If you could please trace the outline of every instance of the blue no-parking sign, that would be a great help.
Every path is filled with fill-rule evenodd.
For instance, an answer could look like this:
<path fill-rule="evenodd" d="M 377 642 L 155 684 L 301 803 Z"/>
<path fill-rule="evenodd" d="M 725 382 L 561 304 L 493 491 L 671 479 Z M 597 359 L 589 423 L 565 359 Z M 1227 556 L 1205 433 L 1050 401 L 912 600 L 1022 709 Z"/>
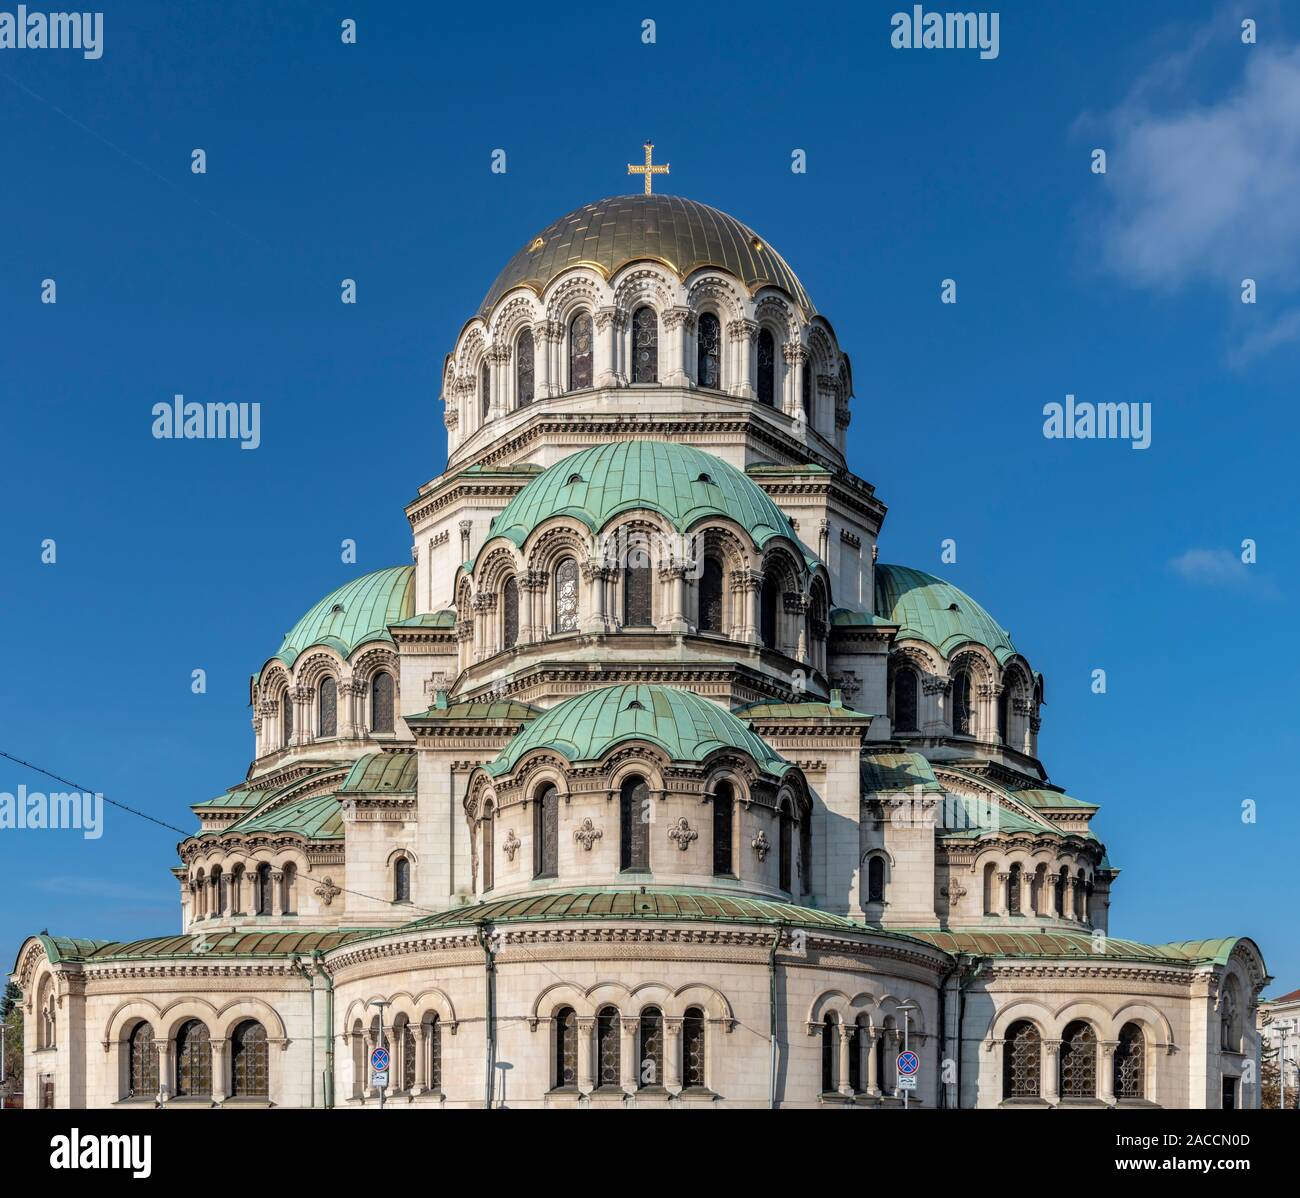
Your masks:
<path fill-rule="evenodd" d="M 388 1050 L 383 1047 L 378 1047 L 372 1052 L 370 1060 L 372 1069 L 378 1072 L 383 1072 L 387 1070 L 390 1062 L 390 1055 Z"/>
<path fill-rule="evenodd" d="M 909 1050 L 900 1053 L 897 1059 L 897 1069 L 899 1074 L 905 1077 L 911 1077 L 919 1071 L 919 1059 L 916 1053 Z"/>

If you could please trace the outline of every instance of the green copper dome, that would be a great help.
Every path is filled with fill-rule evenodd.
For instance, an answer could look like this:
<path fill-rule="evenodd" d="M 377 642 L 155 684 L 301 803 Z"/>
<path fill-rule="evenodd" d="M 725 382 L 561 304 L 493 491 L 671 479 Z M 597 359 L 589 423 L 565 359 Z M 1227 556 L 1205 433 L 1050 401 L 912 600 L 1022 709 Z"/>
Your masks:
<path fill-rule="evenodd" d="M 986 610 L 958 588 L 933 575 L 906 567 L 878 564 L 875 568 L 875 613 L 899 625 L 898 639 L 912 638 L 924 641 L 938 648 L 946 657 L 963 643 L 975 642 L 991 650 L 1001 665 L 1017 653 L 1008 632 L 995 621 Z"/>
<path fill-rule="evenodd" d="M 532 238 L 509 261 L 488 292 L 479 311 L 484 317 L 511 288 L 524 285 L 539 294 L 565 270 L 582 265 L 593 267 L 607 279 L 630 262 L 649 260 L 665 265 L 684 281 L 695 269 L 718 267 L 742 280 L 753 293 L 763 286 L 776 286 L 786 293 L 810 316 L 815 310 L 797 277 L 782 257 L 755 231 L 722 211 L 678 196 L 633 194 L 602 199 L 564 215 Z"/>
<path fill-rule="evenodd" d="M 766 773 L 781 777 L 791 766 L 741 720 L 717 704 L 684 689 L 658 685 L 616 685 L 590 691 L 555 706 L 530 723 L 509 742 L 498 757 L 484 768 L 494 777 L 511 771 L 526 752 L 544 748 L 556 751 L 572 763 L 598 760 L 622 740 L 647 740 L 663 749 L 673 761 L 699 762 L 716 750 L 729 747 L 746 753 Z"/>
<path fill-rule="evenodd" d="M 596 446 L 565 458 L 528 483 L 493 521 L 490 536 L 505 536 L 519 546 L 540 523 L 553 516 L 571 516 L 598 534 L 617 514 L 634 509 L 652 509 L 667 518 L 679 533 L 687 533 L 699 520 L 718 515 L 729 517 L 746 529 L 760 550 L 772 537 L 781 536 L 800 544 L 789 521 L 770 497 L 741 471 L 717 457 L 687 445 L 670 442 L 626 441 Z M 803 547 L 805 558 L 815 560 L 810 551 Z"/>
<path fill-rule="evenodd" d="M 373 640 L 392 641 L 387 626 L 414 615 L 414 567 L 408 565 L 379 570 L 354 579 L 322 598 L 293 626 L 274 656 L 290 665 L 307 649 L 315 645 L 328 645 L 346 659 L 360 645 Z"/>

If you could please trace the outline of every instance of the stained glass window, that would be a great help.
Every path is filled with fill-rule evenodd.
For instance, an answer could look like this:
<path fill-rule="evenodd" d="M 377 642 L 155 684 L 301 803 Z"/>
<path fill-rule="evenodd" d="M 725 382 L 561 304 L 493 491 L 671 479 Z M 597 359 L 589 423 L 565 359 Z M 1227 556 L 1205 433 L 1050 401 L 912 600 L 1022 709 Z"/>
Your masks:
<path fill-rule="evenodd" d="M 658 349 L 658 318 L 654 309 L 643 305 L 634 312 L 632 320 L 633 354 L 633 383 L 657 383 Z"/>
<path fill-rule="evenodd" d="M 699 582 L 699 631 L 704 632 L 721 633 L 723 617 L 723 570 L 720 562 L 715 557 L 705 557 Z"/>
<path fill-rule="evenodd" d="M 910 668 L 900 669 L 895 678 L 895 700 L 894 727 L 895 731 L 916 731 L 918 719 L 918 689 L 916 672 Z"/>
<path fill-rule="evenodd" d="M 534 340 L 532 330 L 526 329 L 520 333 L 516 346 L 516 403 L 518 407 L 529 405 L 534 397 L 534 383 L 535 365 Z"/>
<path fill-rule="evenodd" d="M 318 690 L 318 736 L 323 737 L 332 737 L 337 735 L 337 688 L 335 680 L 331 677 L 326 677 L 320 682 Z"/>
<path fill-rule="evenodd" d="M 482 888 L 485 892 L 494 886 L 494 810 L 492 804 L 488 803 L 485 807 L 481 824 L 481 841 L 483 865 L 482 875 L 483 881 Z"/>
<path fill-rule="evenodd" d="M 262 863 L 257 870 L 256 915 L 272 915 L 273 905 L 273 894 L 272 871 L 269 863 Z"/>
<path fill-rule="evenodd" d="M 404 1092 L 409 1093 L 415 1088 L 417 1044 L 414 1032 L 409 1020 L 403 1020 L 400 1030 L 401 1062 L 402 1066 L 401 1075 L 401 1087 Z"/>
<path fill-rule="evenodd" d="M 426 1087 L 436 1093 L 441 1091 L 441 1025 L 439 1017 L 435 1014 L 425 1016 L 423 1023 L 425 1032 L 426 1072 Z"/>
<path fill-rule="evenodd" d="M 502 640 L 503 648 L 508 649 L 514 647 L 518 641 L 519 627 L 519 602 L 517 581 L 513 575 L 505 580 L 502 592 Z"/>
<path fill-rule="evenodd" d="M 658 1008 L 648 1007 L 640 1015 L 639 1042 L 638 1082 L 640 1087 L 663 1086 L 663 1075 L 664 1032 L 662 1012 Z"/>
<path fill-rule="evenodd" d="M 371 730 L 377 733 L 391 733 L 394 727 L 394 681 L 392 675 L 383 670 L 374 675 L 371 685 Z"/>
<path fill-rule="evenodd" d="M 683 1019 L 682 1038 L 682 1083 L 684 1088 L 701 1087 L 706 1086 L 705 1069 L 705 1020 L 703 1012 L 698 1008 L 688 1008 Z"/>
<path fill-rule="evenodd" d="M 1062 1098 L 1092 1098 L 1096 1096 L 1096 1035 L 1090 1024 L 1079 1021 L 1066 1026 L 1060 1049 L 1060 1094 Z"/>
<path fill-rule="evenodd" d="M 1003 1089 L 1005 1098 L 1038 1098 L 1041 1092 L 1041 1037 L 1036 1027 L 1026 1020 L 1011 1024 L 1006 1033 L 1003 1050 Z"/>
<path fill-rule="evenodd" d="M 775 395 L 775 342 L 772 333 L 766 329 L 762 329 L 759 334 L 757 344 L 757 392 L 759 401 L 770 406 L 774 405 Z"/>
<path fill-rule="evenodd" d="M 267 1035 L 264 1026 L 255 1021 L 245 1021 L 237 1026 L 231 1038 L 232 1095 L 239 1097 L 267 1097 L 269 1093 Z"/>
<path fill-rule="evenodd" d="M 591 387 L 593 378 L 593 325 L 591 315 L 582 311 L 574 317 L 570 324 L 569 335 L 569 390 L 573 391 Z"/>
<path fill-rule="evenodd" d="M 132 1031 L 129 1038 L 129 1076 L 128 1097 L 147 1097 L 156 1095 L 159 1088 L 159 1063 L 153 1028 L 146 1022 L 140 1022 Z"/>
<path fill-rule="evenodd" d="M 715 389 L 721 387 L 721 325 L 718 317 L 713 312 L 706 312 L 700 316 L 698 324 L 697 349 L 697 386 Z"/>
<path fill-rule="evenodd" d="M 579 622 L 579 572 L 576 560 L 567 557 L 558 564 L 555 573 L 555 632 L 564 633 L 577 631 Z"/>
<path fill-rule="evenodd" d="M 964 670 L 959 670 L 952 678 L 952 723 L 954 735 L 968 735 L 972 733 L 971 692 L 970 674 Z"/>
<path fill-rule="evenodd" d="M 782 804 L 779 814 L 779 886 L 788 892 L 791 888 L 792 868 L 792 817 L 787 805 Z"/>
<path fill-rule="evenodd" d="M 1022 870 L 1020 864 L 1013 864 L 1009 871 L 1007 887 L 1007 909 L 1009 914 L 1020 914 L 1021 908 L 1021 896 Z"/>
<path fill-rule="evenodd" d="M 868 865 L 868 902 L 883 902 L 885 897 L 885 863 L 884 858 L 878 855 L 871 858 Z"/>
<path fill-rule="evenodd" d="M 572 1008 L 565 1007 L 555 1014 L 555 1054 L 553 1083 L 556 1088 L 577 1086 L 577 1041 L 578 1035 L 577 1016 Z"/>
<path fill-rule="evenodd" d="M 649 866 L 649 829 L 650 825 L 649 788 L 644 779 L 633 775 L 623 781 L 620 792 L 620 868 L 624 870 L 647 870 Z"/>
<path fill-rule="evenodd" d="M 547 784 L 538 791 L 535 799 L 534 832 L 535 875 L 539 877 L 554 877 L 558 872 L 558 814 L 559 798 L 555 787 Z"/>
<path fill-rule="evenodd" d="M 780 600 L 780 584 L 775 576 L 769 574 L 764 576 L 760 598 L 760 635 L 762 643 L 769 648 L 777 648 L 778 604 Z"/>
<path fill-rule="evenodd" d="M 805 360 L 802 365 L 801 372 L 801 382 L 803 397 L 803 402 L 806 418 L 810 424 L 814 423 L 816 398 L 814 378 L 810 360 Z"/>
<path fill-rule="evenodd" d="M 605 1007 L 599 1011 L 596 1022 L 597 1042 L 598 1088 L 610 1087 L 617 1088 L 621 1085 L 621 1064 L 619 1014 L 613 1007 Z"/>
<path fill-rule="evenodd" d="M 486 421 L 489 416 L 491 400 L 491 383 L 490 368 L 486 361 L 481 365 L 480 374 L 480 383 L 479 388 L 480 398 L 481 420 Z"/>
<path fill-rule="evenodd" d="M 177 1034 L 176 1045 L 176 1079 L 175 1092 L 177 1096 L 210 1096 L 212 1091 L 211 1050 L 208 1028 L 199 1020 L 190 1020 L 183 1025 Z"/>
<path fill-rule="evenodd" d="M 281 741 L 282 747 L 288 747 L 293 735 L 293 703 L 290 693 L 286 690 L 282 696 L 281 704 L 282 718 L 282 734 Z"/>
<path fill-rule="evenodd" d="M 1009 721 L 1009 707 L 1011 700 L 1011 695 L 1008 688 L 1004 688 L 999 696 L 998 703 L 998 733 L 1000 741 L 1004 744 L 1009 743 L 1008 737 Z"/>
<path fill-rule="evenodd" d="M 410 860 L 405 855 L 397 857 L 394 862 L 394 902 L 410 902 L 411 892 Z"/>
<path fill-rule="evenodd" d="M 717 785 L 713 800 L 713 871 L 715 875 L 731 875 L 733 870 L 733 854 L 732 849 L 734 804 L 731 786 L 723 781 Z"/>
<path fill-rule="evenodd" d="M 652 571 L 644 550 L 634 550 L 624 573 L 624 626 L 630 628 L 651 627 L 653 623 L 652 612 Z"/>
<path fill-rule="evenodd" d="M 1119 1099 L 1143 1099 L 1145 1095 L 1145 1040 L 1141 1028 L 1135 1023 L 1126 1023 L 1120 1032 L 1114 1060 L 1114 1094 Z"/>

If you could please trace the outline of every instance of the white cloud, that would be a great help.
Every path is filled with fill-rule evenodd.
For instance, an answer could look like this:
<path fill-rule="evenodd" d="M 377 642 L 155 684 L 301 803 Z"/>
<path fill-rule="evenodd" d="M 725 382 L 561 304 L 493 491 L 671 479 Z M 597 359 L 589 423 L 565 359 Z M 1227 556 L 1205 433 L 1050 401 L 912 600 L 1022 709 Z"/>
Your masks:
<path fill-rule="evenodd" d="M 1280 596 L 1273 582 L 1259 571 L 1258 566 L 1245 564 L 1237 553 L 1225 549 L 1193 548 L 1172 559 L 1168 565 L 1184 580 L 1195 585 L 1232 590 L 1264 599 L 1276 599 Z"/>

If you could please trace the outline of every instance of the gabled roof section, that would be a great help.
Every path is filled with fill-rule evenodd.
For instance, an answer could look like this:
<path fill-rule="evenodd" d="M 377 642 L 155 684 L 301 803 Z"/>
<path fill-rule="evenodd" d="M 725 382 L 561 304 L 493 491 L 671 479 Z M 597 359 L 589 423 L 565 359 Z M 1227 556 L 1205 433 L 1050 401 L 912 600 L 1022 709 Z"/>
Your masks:
<path fill-rule="evenodd" d="M 1018 653 L 1009 634 L 985 609 L 957 587 L 933 575 L 906 567 L 877 563 L 874 571 L 875 613 L 900 628 L 896 640 L 917 639 L 934 646 L 946 657 L 963 644 L 973 642 L 988 648 L 1001 665 Z"/>

